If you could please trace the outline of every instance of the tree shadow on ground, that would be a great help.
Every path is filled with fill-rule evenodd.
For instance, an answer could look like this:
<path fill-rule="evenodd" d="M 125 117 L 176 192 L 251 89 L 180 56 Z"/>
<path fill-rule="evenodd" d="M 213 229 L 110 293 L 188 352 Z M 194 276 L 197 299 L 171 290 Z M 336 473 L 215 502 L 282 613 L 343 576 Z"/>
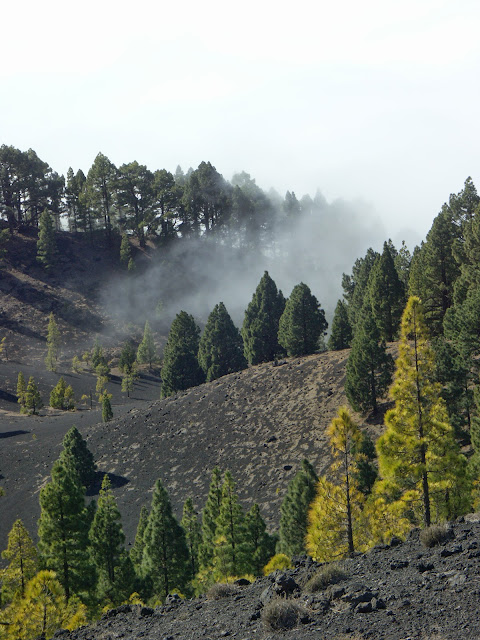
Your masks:
<path fill-rule="evenodd" d="M 104 476 L 107 475 L 110 481 L 112 489 L 120 488 L 129 483 L 129 479 L 109 472 L 96 471 L 94 481 L 88 489 L 86 493 L 87 496 L 94 496 L 99 494 L 102 484 Z"/>
<path fill-rule="evenodd" d="M 13 430 L 15 431 L 10 431 L 2 433 L 0 433 L 0 438 L 4 438 L 13 437 L 20 435 L 27 434 L 31 432 L 27 430 Z"/>

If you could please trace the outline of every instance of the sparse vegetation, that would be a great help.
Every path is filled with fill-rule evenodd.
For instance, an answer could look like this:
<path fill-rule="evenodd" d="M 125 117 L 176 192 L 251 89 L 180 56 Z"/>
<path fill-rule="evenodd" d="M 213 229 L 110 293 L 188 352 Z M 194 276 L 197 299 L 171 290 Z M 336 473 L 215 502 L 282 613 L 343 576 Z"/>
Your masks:
<path fill-rule="evenodd" d="M 300 620 L 306 613 L 305 609 L 295 601 L 282 599 L 278 598 L 271 601 L 262 609 L 261 618 L 264 626 L 267 630 L 278 631 L 290 630 L 297 626 Z"/>
<path fill-rule="evenodd" d="M 304 590 L 305 592 L 313 593 L 324 590 L 329 586 L 340 582 L 344 580 L 349 576 L 341 565 L 337 563 L 328 563 L 320 568 L 308 581 L 305 585 Z"/>
<path fill-rule="evenodd" d="M 448 525 L 444 524 L 435 524 L 423 529 L 420 533 L 420 539 L 422 543 L 425 547 L 430 548 L 442 544 L 450 538 L 451 538 L 451 531 Z"/>
<path fill-rule="evenodd" d="M 230 583 L 216 583 L 210 587 L 207 593 L 207 597 L 212 600 L 218 600 L 223 598 L 232 597 L 238 593 L 238 588 L 234 585 Z"/>

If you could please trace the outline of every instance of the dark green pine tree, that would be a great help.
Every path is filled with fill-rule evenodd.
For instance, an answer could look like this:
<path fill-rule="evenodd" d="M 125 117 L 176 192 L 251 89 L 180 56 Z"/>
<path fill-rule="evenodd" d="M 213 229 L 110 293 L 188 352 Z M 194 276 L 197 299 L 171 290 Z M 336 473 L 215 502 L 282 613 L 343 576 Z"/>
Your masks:
<path fill-rule="evenodd" d="M 307 530 L 307 516 L 310 505 L 315 496 L 318 477 L 312 466 L 307 460 L 303 460 L 300 469 L 288 484 L 287 491 L 281 506 L 279 538 L 276 548 L 277 553 L 282 553 L 290 557 L 305 553 L 305 538 Z"/>
<path fill-rule="evenodd" d="M 350 324 L 355 334 L 356 325 L 361 313 L 367 293 L 368 280 L 372 269 L 379 254 L 369 247 L 364 258 L 357 259 L 352 270 L 352 275 L 343 274 L 342 281 L 342 287 L 344 291 L 344 297 L 347 302 L 347 308 Z"/>
<path fill-rule="evenodd" d="M 214 307 L 209 316 L 199 344 L 198 361 L 205 375 L 207 383 L 220 377 L 246 368 L 247 364 L 243 352 L 243 342 L 239 332 L 228 313 L 222 301 Z"/>
<path fill-rule="evenodd" d="M 135 539 L 129 554 L 135 570 L 137 574 L 140 574 L 140 569 L 143 557 L 144 543 L 144 537 L 145 531 L 148 521 L 149 512 L 147 506 L 142 506 L 137 527 Z"/>
<path fill-rule="evenodd" d="M 232 474 L 228 470 L 224 477 L 219 514 L 216 523 L 214 554 L 214 565 L 224 577 L 241 575 L 251 570 L 252 549 L 248 541 L 243 510 L 239 503 Z"/>
<path fill-rule="evenodd" d="M 212 476 L 208 494 L 205 506 L 202 512 L 202 540 L 199 549 L 199 564 L 202 569 L 207 569 L 212 565 L 215 542 L 216 524 L 220 512 L 220 508 L 222 491 L 222 475 L 219 468 L 215 467 L 212 472 Z"/>
<path fill-rule="evenodd" d="M 193 317 L 182 310 L 176 317 L 172 323 L 164 352 L 164 359 L 161 372 L 162 384 L 162 398 L 181 390 L 184 390 L 202 383 L 204 379 L 204 375 L 197 358 L 199 347 L 200 330 L 196 324 Z"/>
<path fill-rule="evenodd" d="M 121 523 L 121 516 L 113 494 L 109 477 L 105 474 L 102 483 L 96 511 L 89 532 L 90 550 L 92 558 L 97 570 L 99 581 L 99 595 L 101 599 L 107 598 L 114 603 L 121 602 L 122 598 L 131 594 L 128 585 L 120 585 L 119 576 L 125 556 L 124 542 L 125 538 Z"/>
<path fill-rule="evenodd" d="M 473 455 L 469 458 L 468 465 L 469 473 L 474 482 L 480 480 L 480 389 L 477 385 L 474 390 L 475 414 L 472 418 L 470 433 L 470 437 L 473 450 Z"/>
<path fill-rule="evenodd" d="M 93 455 L 87 446 L 86 442 L 74 424 L 63 438 L 63 449 L 60 455 L 60 460 L 72 460 L 76 470 L 79 475 L 81 482 L 86 489 L 90 488 L 94 482 L 96 474 L 96 466 Z"/>
<path fill-rule="evenodd" d="M 420 297 L 425 313 L 425 319 L 431 335 L 434 336 L 443 334 L 443 320 L 446 313 L 453 303 L 454 287 L 460 273 L 460 269 L 454 254 L 454 249 L 459 243 L 461 236 L 460 230 L 449 207 L 445 205 L 435 219 L 425 241 L 420 248 L 415 250 L 410 270 L 409 289 L 409 295 L 414 295 Z"/>
<path fill-rule="evenodd" d="M 256 575 L 261 575 L 263 567 L 267 564 L 268 560 L 275 554 L 275 546 L 277 539 L 275 536 L 269 535 L 266 529 L 266 525 L 261 515 L 259 506 L 255 503 L 245 515 L 245 521 L 246 541 L 251 550 L 251 556 L 250 561 L 252 572 Z"/>
<path fill-rule="evenodd" d="M 140 363 L 148 363 L 150 371 L 152 363 L 156 360 L 156 350 L 153 336 L 148 320 L 147 320 L 145 324 L 143 338 L 138 348 L 137 353 L 137 361 Z"/>
<path fill-rule="evenodd" d="M 67 601 L 70 596 L 91 588 L 95 583 L 95 570 L 88 553 L 88 534 L 91 521 L 91 515 L 85 504 L 85 489 L 76 470 L 72 457 L 63 456 L 54 463 L 51 474 L 51 481 L 40 490 L 41 513 L 38 526 L 39 546 L 43 566 L 56 572 L 57 576 L 65 591 Z"/>
<path fill-rule="evenodd" d="M 44 210 L 39 219 L 39 230 L 37 244 L 37 260 L 47 272 L 49 271 L 54 267 L 57 255 L 57 249 L 54 226 L 52 218 L 50 214 L 47 210 Z"/>
<path fill-rule="evenodd" d="M 332 322 L 331 333 L 328 343 L 329 350 L 342 350 L 350 347 L 353 335 L 348 316 L 347 305 L 342 300 L 338 300 L 335 310 Z"/>
<path fill-rule="evenodd" d="M 362 433 L 362 438 L 358 445 L 352 446 L 352 455 L 355 456 L 355 463 L 356 469 L 353 475 L 358 489 L 366 496 L 370 495 L 374 484 L 378 476 L 378 469 L 376 465 L 376 452 L 374 443 L 367 433 Z"/>
<path fill-rule="evenodd" d="M 186 540 L 189 553 L 191 569 L 191 575 L 194 577 L 199 570 L 199 547 L 202 539 L 201 530 L 201 526 L 198 520 L 198 515 L 194 508 L 192 499 L 188 498 L 184 504 L 181 525 L 185 533 Z"/>
<path fill-rule="evenodd" d="M 278 340 L 289 356 L 295 356 L 312 354 L 318 349 L 320 337 L 324 335 L 328 325 L 326 321 L 324 312 L 317 299 L 311 292 L 309 287 L 302 282 L 294 287 L 290 297 L 287 301 L 282 315 L 279 322 Z"/>
<path fill-rule="evenodd" d="M 127 268 L 129 262 L 132 258 L 131 250 L 129 240 L 127 234 L 123 233 L 121 237 L 120 252 L 120 261 L 125 268 Z"/>
<path fill-rule="evenodd" d="M 358 323 L 347 364 L 346 371 L 345 391 L 353 410 L 365 413 L 371 411 L 375 414 L 377 410 L 377 401 L 386 393 L 391 382 L 394 368 L 394 362 L 392 356 L 387 353 L 385 341 L 381 339 L 379 330 L 369 312 L 368 303 Z"/>
<path fill-rule="evenodd" d="M 452 340 L 446 340 L 443 336 L 439 336 L 432 344 L 435 354 L 435 380 L 441 384 L 441 395 L 445 401 L 450 423 L 453 427 L 457 438 L 464 437 L 470 432 L 472 416 L 475 411 L 474 392 L 474 387 L 477 376 L 477 372 L 473 366 L 470 354 L 462 349 L 462 344 Z"/>
<path fill-rule="evenodd" d="M 101 398 L 102 412 L 102 422 L 106 422 L 110 421 L 113 417 L 113 412 L 111 404 L 109 394 L 105 393 L 104 392 Z"/>
<path fill-rule="evenodd" d="M 391 252 L 389 244 L 385 241 L 382 254 L 376 261 L 369 277 L 368 284 L 368 292 L 373 317 L 379 330 L 382 339 L 390 342 L 394 340 L 398 331 L 403 310 L 406 302 L 405 297 L 404 287 L 398 275 Z"/>
<path fill-rule="evenodd" d="M 244 345 L 244 354 L 247 361 L 253 365 L 274 360 L 277 355 L 285 353 L 278 341 L 279 321 L 285 307 L 285 300 L 282 292 L 278 290 L 275 283 L 266 270 L 246 310 L 241 333 Z"/>
<path fill-rule="evenodd" d="M 136 360 L 136 352 L 131 340 L 126 340 L 122 348 L 119 360 L 119 368 L 122 372 L 126 374 L 130 374 L 133 366 Z"/>
<path fill-rule="evenodd" d="M 154 593 L 164 599 L 173 589 L 178 589 L 183 593 L 191 576 L 187 545 L 184 531 L 177 521 L 173 514 L 169 497 L 160 480 L 157 480 L 154 488 L 151 507 L 144 535 L 144 548 L 141 568 L 144 576 L 152 581 Z"/>

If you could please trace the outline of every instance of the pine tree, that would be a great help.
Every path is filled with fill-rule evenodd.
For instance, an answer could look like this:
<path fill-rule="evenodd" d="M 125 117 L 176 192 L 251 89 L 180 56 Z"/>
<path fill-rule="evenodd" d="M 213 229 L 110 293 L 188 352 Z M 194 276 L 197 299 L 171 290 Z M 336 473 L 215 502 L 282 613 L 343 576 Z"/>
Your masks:
<path fill-rule="evenodd" d="M 128 237 L 126 233 L 123 233 L 121 237 L 120 254 L 120 261 L 124 267 L 127 267 L 129 262 L 132 258 L 130 245 Z"/>
<path fill-rule="evenodd" d="M 183 592 L 190 577 L 190 568 L 185 533 L 173 515 L 169 497 L 160 480 L 157 480 L 153 492 L 152 503 L 144 536 L 144 548 L 142 562 L 142 569 L 143 575 L 151 579 L 155 594 L 164 598 L 175 588 Z"/>
<path fill-rule="evenodd" d="M 391 381 L 394 365 L 392 356 L 387 353 L 385 342 L 380 339 L 380 334 L 375 322 L 369 313 L 368 307 L 363 310 L 362 317 L 358 320 L 357 328 L 347 363 L 346 372 L 345 391 L 350 403 L 354 410 L 366 413 L 370 410 L 377 413 L 377 400 L 385 394 Z"/>
<path fill-rule="evenodd" d="M 91 355 L 92 365 L 95 370 L 100 364 L 105 365 L 107 364 L 106 361 L 103 350 L 103 349 L 96 338 Z"/>
<path fill-rule="evenodd" d="M 112 490 L 109 478 L 105 473 L 103 480 L 97 507 L 89 533 L 91 555 L 97 569 L 101 586 L 102 596 L 107 595 L 112 602 L 118 601 L 118 594 L 122 587 L 118 582 L 118 574 L 125 551 L 124 546 L 125 537 L 122 529 L 121 518 Z"/>
<path fill-rule="evenodd" d="M 277 355 L 284 352 L 278 341 L 279 321 L 285 307 L 285 300 L 281 291 L 277 290 L 275 283 L 266 270 L 246 310 L 241 333 L 244 344 L 244 355 L 249 364 L 257 364 L 274 360 Z"/>
<path fill-rule="evenodd" d="M 134 364 L 136 359 L 136 355 L 134 347 L 131 340 L 126 340 L 122 348 L 119 360 L 119 370 L 126 374 L 130 373 Z"/>
<path fill-rule="evenodd" d="M 63 448 L 59 458 L 67 463 L 72 462 L 80 478 L 81 483 L 86 489 L 90 488 L 94 481 L 96 476 L 96 466 L 93 455 L 88 448 L 86 442 L 74 424 L 64 437 L 62 442 Z"/>
<path fill-rule="evenodd" d="M 412 261 L 409 285 L 409 294 L 420 298 L 425 311 L 425 320 L 432 336 L 441 335 L 443 331 L 443 320 L 446 313 L 453 303 L 454 287 L 460 272 L 459 266 L 454 256 L 454 248 L 460 240 L 460 230 L 453 217 L 451 210 L 445 205 L 442 210 L 434 220 L 431 228 L 427 235 L 426 240 L 414 254 Z"/>
<path fill-rule="evenodd" d="M 328 344 L 329 350 L 342 350 L 350 347 L 353 335 L 351 326 L 348 317 L 348 313 L 346 304 L 342 300 L 338 300 L 335 310 L 332 322 L 331 333 Z"/>
<path fill-rule="evenodd" d="M 204 374 L 198 363 L 197 357 L 199 346 L 200 331 L 193 317 L 182 310 L 176 317 L 172 323 L 164 352 L 164 359 L 161 372 L 162 384 L 162 398 L 180 390 L 184 390 L 202 383 L 204 379 Z"/>
<path fill-rule="evenodd" d="M 50 638 L 60 628 L 66 628 L 73 629 L 86 623 L 87 619 L 87 610 L 85 605 L 81 604 L 79 600 L 75 598 L 68 599 L 54 571 L 41 570 L 29 582 L 26 588 L 25 597 L 13 606 L 13 618 L 8 630 L 8 637 L 17 640 L 29 640 L 33 638 Z"/>
<path fill-rule="evenodd" d="M 94 571 L 87 552 L 88 540 L 88 532 L 90 524 L 89 513 L 85 505 L 85 489 L 77 472 L 72 458 L 65 456 L 54 463 L 51 474 L 51 481 L 40 490 L 41 513 L 38 525 L 39 546 L 43 566 L 56 572 L 68 600 L 72 594 L 81 592 L 84 588 L 91 588 L 94 581 Z"/>
<path fill-rule="evenodd" d="M 290 298 L 287 301 L 279 321 L 278 342 L 285 350 L 289 356 L 307 355 L 313 353 L 318 349 L 320 337 L 324 335 L 328 325 L 325 319 L 325 315 L 319 304 L 317 299 L 311 292 L 307 285 L 301 283 L 293 288 Z"/>
<path fill-rule="evenodd" d="M 194 508 L 192 499 L 188 498 L 184 504 L 181 525 L 184 530 L 189 554 L 191 569 L 191 575 L 195 576 L 199 569 L 199 548 L 201 541 L 201 526 L 198 520 L 197 513 Z"/>
<path fill-rule="evenodd" d="M 130 393 L 133 391 L 135 382 L 138 378 L 138 371 L 135 362 L 131 368 L 124 376 L 121 383 L 121 388 L 122 392 L 127 393 L 127 397 L 130 397 Z"/>
<path fill-rule="evenodd" d="M 378 476 L 378 470 L 375 462 L 377 457 L 376 452 L 375 445 L 367 433 L 362 433 L 362 437 L 359 443 L 355 443 L 352 448 L 352 453 L 355 457 L 356 463 L 356 468 L 354 471 L 354 477 L 358 490 L 366 497 L 370 495 Z"/>
<path fill-rule="evenodd" d="M 141 509 L 134 542 L 130 551 L 130 557 L 136 572 L 139 574 L 143 556 L 144 544 L 144 535 L 148 520 L 149 513 L 148 508 L 144 505 Z"/>
<path fill-rule="evenodd" d="M 199 564 L 201 568 L 208 569 L 212 563 L 216 531 L 216 523 L 219 515 L 220 509 L 222 490 L 221 472 L 219 468 L 215 467 L 212 472 L 212 476 L 206 503 L 202 513 L 202 540 L 199 549 Z"/>
<path fill-rule="evenodd" d="M 148 363 L 150 371 L 152 363 L 156 358 L 156 351 L 153 337 L 148 320 L 147 320 L 145 324 L 143 338 L 138 348 L 137 353 L 137 361 L 140 363 Z"/>
<path fill-rule="evenodd" d="M 343 274 L 342 281 L 342 287 L 344 291 L 344 297 L 347 302 L 347 308 L 350 324 L 355 334 L 356 331 L 356 325 L 361 316 L 362 311 L 367 293 L 368 283 L 370 273 L 379 255 L 371 248 L 369 248 L 364 258 L 357 259 L 353 267 L 352 275 Z"/>
<path fill-rule="evenodd" d="M 235 576 L 250 572 L 252 550 L 248 542 L 243 510 L 239 503 L 232 474 L 228 470 L 224 477 L 224 482 L 222 486 L 222 494 L 219 513 L 216 523 L 214 554 L 214 564 L 223 577 Z"/>
<path fill-rule="evenodd" d="M 57 367 L 58 355 L 60 344 L 60 333 L 56 322 L 53 313 L 50 313 L 47 334 L 47 354 L 45 358 L 45 363 L 47 370 L 55 372 Z"/>
<path fill-rule="evenodd" d="M 250 561 L 250 565 L 254 575 L 261 575 L 263 567 L 267 564 L 268 560 L 275 554 L 275 547 L 276 537 L 269 535 L 266 529 L 266 525 L 261 515 L 259 506 L 255 503 L 245 515 L 245 532 L 246 542 L 250 549 L 251 556 Z"/>
<path fill-rule="evenodd" d="M 101 397 L 102 409 L 102 422 L 106 422 L 110 421 L 113 417 L 113 412 L 110 400 L 110 394 L 104 393 Z"/>
<path fill-rule="evenodd" d="M 407 508 L 426 526 L 430 526 L 433 519 L 454 518 L 468 509 L 469 493 L 466 480 L 466 460 L 459 452 L 452 429 L 448 422 L 446 408 L 440 396 L 440 386 L 434 382 L 435 368 L 433 352 L 428 343 L 427 331 L 420 299 L 411 296 L 403 314 L 399 347 L 394 380 L 391 391 L 396 406 L 385 415 L 386 431 L 377 442 L 380 475 L 383 481 L 397 487 Z"/>
<path fill-rule="evenodd" d="M 290 558 L 296 555 L 305 554 L 305 537 L 307 529 L 307 516 L 310 505 L 315 496 L 315 488 L 318 481 L 318 477 L 312 466 L 307 460 L 303 460 L 301 467 L 289 484 L 281 508 L 279 535 L 279 540 L 276 547 L 276 552 L 284 554 Z"/>
<path fill-rule="evenodd" d="M 25 404 L 26 396 L 26 389 L 27 389 L 25 380 L 23 372 L 19 372 L 17 382 L 17 400 L 20 405 L 20 412 L 22 413 L 26 412 Z"/>
<path fill-rule="evenodd" d="M 21 520 L 17 519 L 14 523 L 8 535 L 8 542 L 7 549 L 1 552 L 2 558 L 8 561 L 8 565 L 1 573 L 2 583 L 3 581 L 1 592 L 3 601 L 10 601 L 16 596 L 24 597 L 27 583 L 36 573 L 38 564 L 37 552 L 31 537 Z"/>
<path fill-rule="evenodd" d="M 50 271 L 54 266 L 57 254 L 57 250 L 54 226 L 52 218 L 50 214 L 47 210 L 44 210 L 39 219 L 39 230 L 37 244 L 37 260 L 43 267 L 46 271 Z"/>
<path fill-rule="evenodd" d="M 25 394 L 25 411 L 30 415 L 36 415 L 43 406 L 42 398 L 40 393 L 35 382 L 34 378 L 31 376 L 29 379 L 27 387 Z"/>
<path fill-rule="evenodd" d="M 329 479 L 322 477 L 317 486 L 316 495 L 309 512 L 309 521 L 306 539 L 308 552 L 318 561 L 330 560 L 347 555 L 352 556 L 355 551 L 362 547 L 360 520 L 361 509 L 364 499 L 363 495 L 358 489 L 355 479 L 358 472 L 356 457 L 352 452 L 354 446 L 358 447 L 363 436 L 346 407 L 340 407 L 337 418 L 334 418 L 327 431 L 334 461 L 330 467 L 328 475 Z"/>
<path fill-rule="evenodd" d="M 74 401 L 74 396 L 72 387 L 69 385 L 67 386 L 63 377 L 61 377 L 58 383 L 52 390 L 49 401 L 52 408 L 64 410 L 71 410 L 75 408 Z"/>
<path fill-rule="evenodd" d="M 226 309 L 224 304 L 221 302 L 214 307 L 209 316 L 199 344 L 198 361 L 203 370 L 207 383 L 220 377 L 246 368 L 247 364 L 243 354 L 243 342 L 239 333 Z"/>
<path fill-rule="evenodd" d="M 398 275 L 388 243 L 385 241 L 382 254 L 376 261 L 369 277 L 367 288 L 373 318 L 379 330 L 381 339 L 390 342 L 394 340 L 397 333 L 405 301 L 404 287 Z"/>

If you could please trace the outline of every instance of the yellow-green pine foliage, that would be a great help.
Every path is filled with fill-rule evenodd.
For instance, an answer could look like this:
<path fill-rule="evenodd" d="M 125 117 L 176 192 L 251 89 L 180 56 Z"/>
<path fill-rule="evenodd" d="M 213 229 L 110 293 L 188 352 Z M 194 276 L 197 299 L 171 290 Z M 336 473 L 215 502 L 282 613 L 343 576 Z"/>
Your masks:
<path fill-rule="evenodd" d="M 352 454 L 352 448 L 361 442 L 362 434 L 346 407 L 341 407 L 337 416 L 330 425 L 327 431 L 334 460 L 329 471 L 329 480 L 325 477 L 321 477 L 317 485 L 316 496 L 311 505 L 306 540 L 308 551 L 316 561 L 328 561 L 351 554 L 365 546 L 361 524 L 364 496 L 358 489 L 356 480 L 357 466 L 356 456 Z"/>
<path fill-rule="evenodd" d="M 21 411 L 26 413 L 36 415 L 39 409 L 43 408 L 43 401 L 40 393 L 33 377 L 34 376 L 30 376 L 26 390 L 25 395 L 25 404 Z"/>
<path fill-rule="evenodd" d="M 459 452 L 452 428 L 448 422 L 446 407 L 440 396 L 440 385 L 434 382 L 435 366 L 433 352 L 429 344 L 422 306 L 418 297 L 411 296 L 407 304 L 402 319 L 399 349 L 391 395 L 396 404 L 385 416 L 386 431 L 377 441 L 380 475 L 382 480 L 396 487 L 399 497 L 405 504 L 405 510 L 410 510 L 410 516 L 415 523 L 423 522 L 426 527 L 433 521 L 453 518 L 470 509 L 470 489 L 466 474 L 466 460 Z"/>
<path fill-rule="evenodd" d="M 39 637 L 50 639 L 58 628 L 65 628 L 71 630 L 86 623 L 86 607 L 75 598 L 71 598 L 67 603 L 64 591 L 54 571 L 42 570 L 31 579 L 26 588 L 25 597 L 10 607 L 11 623 L 8 627 L 6 638 L 18 640 L 32 640 Z"/>
<path fill-rule="evenodd" d="M 334 484 L 322 476 L 317 485 L 317 492 L 309 512 L 309 522 L 306 539 L 307 550 L 314 560 L 321 562 L 331 561 L 349 555 L 349 548 L 347 528 L 347 508 L 344 488 Z M 362 515 L 361 506 L 364 499 L 363 494 L 354 488 L 350 491 L 353 543 L 355 550 L 363 552 L 365 545 L 360 524 Z"/>
<path fill-rule="evenodd" d="M 2 552 L 2 558 L 8 561 L 8 565 L 0 574 L 2 582 L 2 599 L 11 600 L 16 596 L 24 597 L 27 583 L 35 574 L 37 570 L 37 552 L 31 537 L 21 520 L 17 519 L 14 523 L 8 535 L 8 542 L 7 549 Z"/>
<path fill-rule="evenodd" d="M 26 388 L 26 384 L 23 372 L 19 372 L 17 382 L 17 396 L 18 400 L 17 400 L 20 405 L 20 412 L 25 414 L 25 404 Z"/>
<path fill-rule="evenodd" d="M 379 544 L 389 544 L 393 536 L 405 539 L 411 527 L 411 522 L 404 516 L 405 508 L 405 504 L 398 500 L 388 501 L 384 494 L 377 494 L 375 490 L 367 500 L 363 513 L 363 522 L 368 532 L 369 546 L 373 546 Z M 380 487 L 381 483 L 376 484 Z"/>
<path fill-rule="evenodd" d="M 293 568 L 290 558 L 286 555 L 282 553 L 279 553 L 274 555 L 264 567 L 263 570 L 263 575 L 267 576 L 277 570 L 282 570 L 289 569 Z"/>
<path fill-rule="evenodd" d="M 59 381 L 50 394 L 50 406 L 53 408 L 65 410 L 70 410 L 74 409 L 74 393 L 71 384 L 67 386 L 63 376 L 59 380 Z"/>

